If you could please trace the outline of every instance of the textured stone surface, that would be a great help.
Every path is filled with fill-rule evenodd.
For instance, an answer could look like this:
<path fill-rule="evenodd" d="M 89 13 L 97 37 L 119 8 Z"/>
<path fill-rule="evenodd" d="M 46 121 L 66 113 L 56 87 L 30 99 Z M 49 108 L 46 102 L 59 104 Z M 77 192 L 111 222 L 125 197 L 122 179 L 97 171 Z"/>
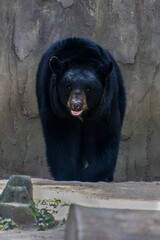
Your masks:
<path fill-rule="evenodd" d="M 12 175 L 9 179 L 1 195 L 0 196 L 0 202 L 13 202 L 26 203 L 30 203 L 33 199 L 33 191 L 32 186 L 31 177 L 22 175 Z"/>
<path fill-rule="evenodd" d="M 140 180 L 160 180 L 160 149 L 159 145 L 160 133 L 160 49 L 159 45 L 160 41 L 160 0 L 154 0 L 139 1 L 135 0 L 110 0 L 106 1 L 102 0 L 69 0 L 65 1 L 61 0 L 46 1 L 40 0 L 16 1 L 2 0 L 0 11 L 0 30 L 2 38 L 0 38 L 0 103 L 0 174 L 1 178 L 17 173 L 43 177 L 49 177 L 44 154 L 44 144 L 38 116 L 35 94 L 35 78 L 37 65 L 42 54 L 51 42 L 61 38 L 73 36 L 78 36 L 91 38 L 110 50 L 118 61 L 122 70 L 126 83 L 128 104 L 122 136 L 122 140 L 115 178 L 117 181 Z"/>
<path fill-rule="evenodd" d="M 27 203 L 32 200 L 30 198 L 30 197 L 26 188 L 27 187 L 21 187 L 17 186 L 15 187 L 7 186 L 9 187 L 5 188 L 1 196 L 0 197 L 0 202 L 12 202 Z"/>
<path fill-rule="evenodd" d="M 0 216 L 2 216 L 4 218 L 8 218 L 12 219 L 15 223 L 23 225 L 31 225 L 36 224 L 36 222 L 33 216 L 31 211 L 28 206 L 28 204 L 16 203 L 0 203 Z"/>
<path fill-rule="evenodd" d="M 9 179 L 1 195 L 0 196 L 0 216 L 4 218 L 9 218 L 16 222 L 16 223 L 29 225 L 35 223 L 35 220 L 29 207 L 30 202 L 33 200 L 33 192 L 31 178 L 32 177 L 19 175 L 14 175 L 9 178 Z"/>
<path fill-rule="evenodd" d="M 90 240 L 88 239 L 97 240 L 97 239 L 102 240 L 106 239 L 109 240 L 135 239 L 148 240 L 152 239 L 159 240 L 160 236 L 160 230 L 159 226 L 160 222 L 160 212 L 152 211 L 144 211 L 122 210 L 118 210 L 91 208 L 84 207 L 76 205 L 72 205 L 69 214 L 66 227 L 65 240 Z"/>

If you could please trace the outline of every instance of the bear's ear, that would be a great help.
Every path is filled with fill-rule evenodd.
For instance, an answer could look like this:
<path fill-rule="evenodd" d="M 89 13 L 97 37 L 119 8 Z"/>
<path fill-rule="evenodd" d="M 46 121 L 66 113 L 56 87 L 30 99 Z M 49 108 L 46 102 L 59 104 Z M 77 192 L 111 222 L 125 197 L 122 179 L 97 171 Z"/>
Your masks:
<path fill-rule="evenodd" d="M 98 72 L 101 76 L 103 80 L 106 80 L 111 73 L 113 69 L 113 64 L 114 63 L 110 62 L 108 64 L 101 66 L 100 67 L 98 70 Z"/>
<path fill-rule="evenodd" d="M 60 61 L 58 57 L 54 56 L 52 56 L 49 60 L 49 64 L 50 70 L 54 73 L 59 73 L 62 69 L 62 65 L 63 65 L 61 61 Z"/>

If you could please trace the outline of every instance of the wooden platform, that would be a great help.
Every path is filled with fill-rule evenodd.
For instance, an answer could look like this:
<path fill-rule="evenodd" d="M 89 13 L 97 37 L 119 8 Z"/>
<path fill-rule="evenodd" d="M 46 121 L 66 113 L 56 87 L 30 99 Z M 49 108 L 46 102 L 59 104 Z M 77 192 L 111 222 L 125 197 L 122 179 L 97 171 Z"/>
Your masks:
<path fill-rule="evenodd" d="M 67 223 L 66 230 L 65 240 L 160 240 L 160 211 L 129 210 L 109 209 L 88 208 L 76 205 L 72 205 L 70 209 L 69 215 Z"/>

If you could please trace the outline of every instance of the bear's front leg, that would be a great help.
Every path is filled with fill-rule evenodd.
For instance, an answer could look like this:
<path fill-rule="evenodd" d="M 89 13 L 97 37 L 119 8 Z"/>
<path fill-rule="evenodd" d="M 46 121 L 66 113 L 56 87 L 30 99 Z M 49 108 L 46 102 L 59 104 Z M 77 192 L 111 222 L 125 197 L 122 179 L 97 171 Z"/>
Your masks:
<path fill-rule="evenodd" d="M 45 137 L 46 149 L 47 160 L 50 171 L 55 180 L 62 181 L 66 181 L 77 180 L 77 177 L 79 165 L 78 166 L 79 158 L 80 135 L 80 134 L 76 127 L 76 124 L 74 127 L 74 123 L 71 123 L 64 119 L 57 118 L 53 116 L 51 116 L 47 118 L 44 118 L 48 120 L 46 121 L 42 121 L 44 136 Z"/>
<path fill-rule="evenodd" d="M 118 153 L 118 144 L 115 145 L 117 146 L 113 145 L 107 146 L 105 149 L 100 151 L 98 155 L 95 151 L 95 153 L 93 153 L 93 155 L 87 168 L 86 168 L 81 172 L 79 180 L 81 181 L 94 182 L 102 181 L 109 182 L 113 181 L 113 176 L 116 164 L 117 157 Z"/>
<path fill-rule="evenodd" d="M 79 178 L 80 181 L 84 181 L 95 182 L 102 181 L 109 182 L 113 181 L 113 176 L 116 164 L 119 148 L 120 130 L 117 130 L 113 129 L 113 131 L 98 131 L 98 134 L 96 134 L 96 129 L 94 128 L 95 131 L 90 132 L 90 136 L 89 133 L 86 137 L 85 141 L 85 145 L 87 146 L 85 150 L 88 163 L 88 167 L 81 171 Z"/>

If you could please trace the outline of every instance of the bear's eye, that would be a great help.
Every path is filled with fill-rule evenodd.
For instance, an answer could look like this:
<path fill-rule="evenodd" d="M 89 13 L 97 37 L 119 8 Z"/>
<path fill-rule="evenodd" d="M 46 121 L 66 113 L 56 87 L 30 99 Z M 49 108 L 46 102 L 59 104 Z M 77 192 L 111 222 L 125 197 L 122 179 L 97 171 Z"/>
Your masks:
<path fill-rule="evenodd" d="M 85 91 L 88 93 L 91 91 L 91 87 L 86 87 Z"/>

